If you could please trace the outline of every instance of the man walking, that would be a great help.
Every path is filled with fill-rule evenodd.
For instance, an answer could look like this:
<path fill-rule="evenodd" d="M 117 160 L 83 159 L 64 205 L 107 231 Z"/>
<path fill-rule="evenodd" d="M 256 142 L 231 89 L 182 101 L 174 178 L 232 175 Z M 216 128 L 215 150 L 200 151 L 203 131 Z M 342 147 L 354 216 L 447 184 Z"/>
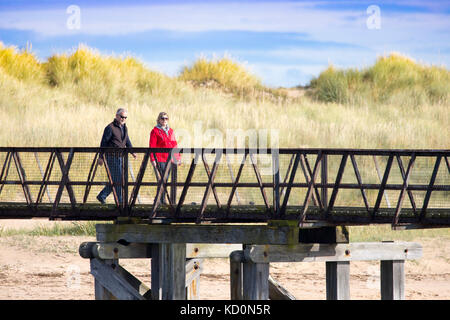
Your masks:
<path fill-rule="evenodd" d="M 133 148 L 131 142 L 128 136 L 126 121 L 128 115 L 127 110 L 123 108 L 119 108 L 116 113 L 115 119 L 105 127 L 100 147 L 129 148 Z M 122 153 L 105 153 L 101 152 L 98 161 L 99 166 L 103 165 L 103 160 L 106 159 L 108 167 L 110 171 L 112 180 L 115 185 L 115 188 L 119 203 L 122 203 L 122 168 L 123 164 Z M 97 196 L 97 200 L 104 204 L 106 199 L 112 191 L 112 185 L 107 185 Z M 132 153 L 132 155 L 136 160 L 136 154 Z"/>

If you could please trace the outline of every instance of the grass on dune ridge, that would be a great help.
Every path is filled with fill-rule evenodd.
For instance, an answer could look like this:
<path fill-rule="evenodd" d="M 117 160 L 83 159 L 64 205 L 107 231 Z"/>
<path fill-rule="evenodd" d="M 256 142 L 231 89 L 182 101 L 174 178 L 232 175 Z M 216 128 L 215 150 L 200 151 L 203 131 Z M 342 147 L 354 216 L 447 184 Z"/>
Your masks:
<path fill-rule="evenodd" d="M 330 66 L 316 78 L 312 79 L 311 86 L 314 90 L 312 96 L 320 101 L 350 104 L 361 104 L 369 102 L 373 104 L 388 104 L 400 107 L 409 108 L 425 104 L 439 104 L 448 105 L 450 96 L 450 72 L 446 68 L 438 66 L 427 66 L 416 63 L 413 59 L 395 53 L 387 56 L 380 57 L 373 66 L 361 69 L 340 69 Z"/>
<path fill-rule="evenodd" d="M 223 133 L 228 129 L 275 129 L 279 131 L 279 147 L 397 148 L 448 148 L 449 132 L 441 129 L 449 127 L 448 100 L 442 98 L 432 103 L 405 105 L 393 103 L 394 98 L 385 103 L 358 98 L 326 102 L 317 97 L 323 91 L 319 84 L 330 73 L 330 69 L 325 70 L 318 78 L 312 81 L 310 93 L 293 99 L 271 99 L 254 92 L 262 92 L 273 98 L 275 89 L 265 88 L 258 79 L 228 57 L 211 61 L 202 58 L 191 66 L 183 69 L 178 77 L 170 77 L 148 69 L 144 64 L 130 56 L 107 56 L 82 45 L 70 54 L 55 54 L 44 62 L 39 62 L 30 51 L 5 47 L 0 44 L 0 109 L 8 117 L 0 136 L 0 146 L 98 146 L 104 126 L 111 121 L 117 108 L 123 106 L 129 109 L 128 125 L 133 145 L 143 147 L 148 146 L 148 134 L 155 124 L 155 120 L 159 111 L 167 111 L 171 117 L 171 127 L 194 135 L 193 124 L 198 120 L 203 130 L 216 129 Z M 369 71 L 373 83 L 385 83 L 386 73 L 378 74 L 380 61 L 388 60 L 391 65 L 400 64 L 387 73 L 391 82 L 395 82 L 395 77 L 405 77 L 402 67 L 406 62 L 397 57 L 383 58 Z M 359 94 L 351 82 L 347 81 L 347 97 Z M 441 97 L 448 96 L 450 81 L 442 81 Z M 425 73 L 436 68 L 422 66 L 407 60 L 407 65 L 414 65 Z M 398 98 L 403 87 L 399 85 L 395 91 Z M 221 85 L 208 87 L 208 81 L 212 81 Z M 434 91 L 421 82 L 424 91 Z M 357 71 L 336 71 L 353 74 Z M 443 79 L 448 72 L 444 68 Z"/>

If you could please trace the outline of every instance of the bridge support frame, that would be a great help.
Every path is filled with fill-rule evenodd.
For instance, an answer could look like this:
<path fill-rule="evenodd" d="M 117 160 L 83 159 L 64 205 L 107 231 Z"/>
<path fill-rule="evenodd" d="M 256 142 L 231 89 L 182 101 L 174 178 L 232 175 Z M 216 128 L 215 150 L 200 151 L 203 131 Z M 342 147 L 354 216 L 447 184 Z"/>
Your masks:
<path fill-rule="evenodd" d="M 422 247 L 419 243 L 407 242 L 358 242 L 356 243 L 332 243 L 328 244 L 306 243 L 300 243 L 296 245 L 256 245 L 246 246 L 244 250 L 233 252 L 230 256 L 231 273 L 230 271 L 231 298 L 239 300 L 249 295 L 253 297 L 265 297 L 268 293 L 270 298 L 276 295 L 269 292 L 275 290 L 277 295 L 284 299 L 293 299 L 290 295 L 280 289 L 277 283 L 267 276 L 264 281 L 269 283 L 269 289 L 263 285 L 251 287 L 240 286 L 243 278 L 253 277 L 253 282 L 260 282 L 260 274 L 254 274 L 253 269 L 263 268 L 273 262 L 326 262 L 326 300 L 345 300 L 350 299 L 350 261 L 380 261 L 380 280 L 381 300 L 403 300 L 405 283 L 404 266 L 404 260 L 419 259 L 422 255 Z M 243 294 L 248 289 L 250 293 Z"/>
<path fill-rule="evenodd" d="M 326 299 L 350 299 L 350 261 L 380 261 L 381 299 L 404 299 L 404 260 L 421 258 L 422 250 L 421 244 L 410 242 L 366 242 L 348 243 L 348 237 L 341 237 L 345 232 L 333 229 L 317 230 L 316 236 L 311 229 L 306 234 L 308 239 L 315 239 L 313 243 L 292 242 L 292 234 L 296 235 L 298 239 L 305 239 L 302 228 L 295 231 L 281 228 L 277 234 L 273 226 L 265 228 L 260 225 L 257 233 L 246 234 L 240 225 L 235 226 L 238 232 L 230 233 L 227 224 L 219 235 L 213 233 L 221 230 L 219 225 L 191 225 L 195 232 L 187 232 L 184 239 L 188 242 L 193 239 L 203 239 L 204 243 L 187 243 L 179 242 L 181 236 L 174 230 L 185 231 L 188 226 L 152 225 L 129 225 L 125 226 L 107 225 L 98 226 L 97 242 L 83 243 L 80 247 L 80 256 L 91 259 L 91 272 L 95 279 L 95 299 L 198 299 L 200 275 L 202 271 L 202 258 L 230 257 L 230 295 L 232 300 L 256 300 L 277 299 L 294 300 L 293 296 L 270 276 L 270 262 L 326 262 Z M 119 258 L 151 258 L 151 289 L 119 265 Z M 318 243 L 317 235 L 325 233 L 332 235 L 333 241 Z M 242 244 L 250 239 L 260 241 L 266 244 Z M 275 239 L 277 244 L 267 244 L 267 239 Z M 228 239 L 228 244 L 215 243 L 213 239 L 224 242 Z M 164 234 L 158 243 L 156 238 L 159 234 Z M 153 229 L 158 232 L 151 235 Z"/>

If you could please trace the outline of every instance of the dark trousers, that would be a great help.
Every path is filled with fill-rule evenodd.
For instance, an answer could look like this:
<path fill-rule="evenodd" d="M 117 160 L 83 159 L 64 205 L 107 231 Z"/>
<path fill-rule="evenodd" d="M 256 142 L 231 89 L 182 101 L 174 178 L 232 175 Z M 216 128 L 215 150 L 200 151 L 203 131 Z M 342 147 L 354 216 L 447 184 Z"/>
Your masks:
<path fill-rule="evenodd" d="M 106 161 L 111 174 L 111 177 L 114 184 L 118 184 L 115 187 L 116 195 L 117 193 L 119 203 L 122 203 L 122 164 L 122 157 L 118 155 L 112 154 L 105 154 Z M 112 191 L 112 186 L 108 183 L 98 195 L 101 199 L 105 200 L 109 196 Z"/>
<path fill-rule="evenodd" d="M 177 179 L 176 178 L 177 171 L 177 167 L 176 165 L 172 163 L 171 167 L 169 170 L 167 178 L 167 181 L 169 181 L 169 176 L 172 175 L 172 181 Z M 167 204 L 167 195 L 166 197 L 167 190 L 167 186 L 162 193 L 161 202 L 163 204 Z M 158 162 L 158 164 L 160 168 L 161 173 L 160 176 L 162 177 L 164 173 L 166 167 L 166 163 L 164 162 Z M 159 187 L 158 186 L 157 192 L 159 191 Z"/>

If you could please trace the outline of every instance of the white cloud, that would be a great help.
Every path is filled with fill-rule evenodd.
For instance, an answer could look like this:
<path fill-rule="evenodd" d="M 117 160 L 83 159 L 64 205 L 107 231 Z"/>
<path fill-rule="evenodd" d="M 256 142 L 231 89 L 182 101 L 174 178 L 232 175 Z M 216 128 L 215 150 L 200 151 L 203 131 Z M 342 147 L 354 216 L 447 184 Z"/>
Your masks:
<path fill-rule="evenodd" d="M 367 32 L 366 21 L 368 17 L 366 11 L 320 9 L 314 8 L 312 3 L 278 2 L 246 3 L 225 2 L 219 3 L 171 4 L 162 5 L 158 4 L 120 6 L 88 7 L 80 6 L 81 12 L 81 30 L 70 30 L 65 26 L 70 14 L 66 13 L 66 8 L 53 9 L 4 11 L 0 13 L 0 28 L 26 30 L 30 30 L 46 35 L 67 35 L 76 32 L 94 35 L 113 35 L 162 29 L 177 31 L 242 30 L 253 31 L 288 32 L 306 32 L 314 38 L 318 38 L 326 41 L 339 40 L 351 40 L 354 36 L 361 37 Z M 426 24 L 426 30 L 448 30 L 450 23 L 447 15 L 436 13 L 389 13 L 381 9 L 382 28 L 388 28 L 393 32 L 402 36 L 404 32 L 418 31 L 423 34 L 422 30 Z"/>

